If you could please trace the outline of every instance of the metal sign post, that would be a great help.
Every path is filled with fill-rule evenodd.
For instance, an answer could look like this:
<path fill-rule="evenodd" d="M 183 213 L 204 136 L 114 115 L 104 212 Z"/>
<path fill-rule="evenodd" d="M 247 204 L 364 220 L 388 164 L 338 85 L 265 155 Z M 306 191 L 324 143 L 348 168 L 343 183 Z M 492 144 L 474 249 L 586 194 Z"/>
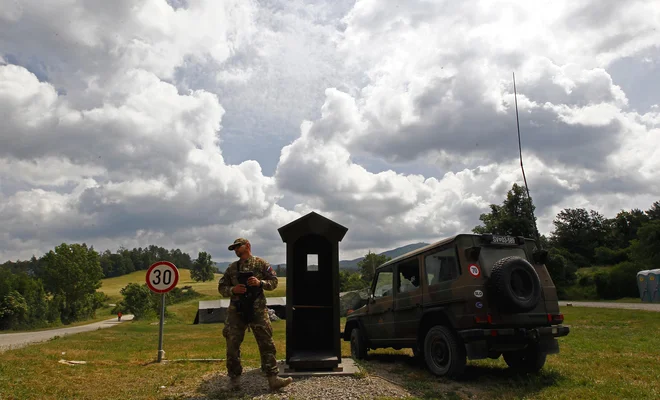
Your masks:
<path fill-rule="evenodd" d="M 162 360 L 163 356 L 163 334 L 164 322 L 165 300 L 165 294 L 161 294 L 161 309 L 160 313 L 159 332 L 158 358 L 158 360 L 159 364 Z"/>
<path fill-rule="evenodd" d="M 179 278 L 179 271 L 173 263 L 166 261 L 160 261 L 151 265 L 147 271 L 146 276 L 146 282 L 149 289 L 153 292 L 161 294 L 161 304 L 159 328 L 158 357 L 158 363 L 162 361 L 164 352 L 163 349 L 163 332 L 165 313 L 165 294 L 173 289 L 177 285 Z"/>

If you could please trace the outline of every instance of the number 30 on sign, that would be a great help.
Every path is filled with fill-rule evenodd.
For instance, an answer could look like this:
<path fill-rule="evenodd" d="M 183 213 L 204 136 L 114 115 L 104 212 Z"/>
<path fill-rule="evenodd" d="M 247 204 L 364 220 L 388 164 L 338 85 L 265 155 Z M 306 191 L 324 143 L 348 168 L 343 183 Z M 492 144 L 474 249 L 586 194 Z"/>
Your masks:
<path fill-rule="evenodd" d="M 179 278 L 179 271 L 173 263 L 166 261 L 160 261 L 151 265 L 148 270 L 146 276 L 146 282 L 151 291 L 158 293 L 165 293 L 170 291 L 177 285 Z"/>

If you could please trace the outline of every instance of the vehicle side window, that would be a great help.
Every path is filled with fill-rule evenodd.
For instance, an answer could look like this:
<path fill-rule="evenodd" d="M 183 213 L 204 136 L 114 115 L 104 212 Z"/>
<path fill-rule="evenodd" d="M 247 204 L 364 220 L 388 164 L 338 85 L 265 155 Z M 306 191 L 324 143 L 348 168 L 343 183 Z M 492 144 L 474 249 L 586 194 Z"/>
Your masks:
<path fill-rule="evenodd" d="M 420 277 L 420 268 L 418 259 L 414 258 L 416 259 L 400 264 L 398 267 L 398 274 L 399 278 L 398 283 L 398 292 L 401 293 L 410 292 L 415 290 L 419 288 L 421 280 Z"/>
<path fill-rule="evenodd" d="M 393 271 L 379 271 L 378 274 L 374 291 L 374 298 L 380 298 L 390 296 L 392 296 L 393 282 Z"/>
<path fill-rule="evenodd" d="M 425 257 L 425 262 L 428 284 L 432 285 L 455 279 L 460 275 L 460 271 L 455 249 L 451 247 L 446 249 L 429 255 Z"/>

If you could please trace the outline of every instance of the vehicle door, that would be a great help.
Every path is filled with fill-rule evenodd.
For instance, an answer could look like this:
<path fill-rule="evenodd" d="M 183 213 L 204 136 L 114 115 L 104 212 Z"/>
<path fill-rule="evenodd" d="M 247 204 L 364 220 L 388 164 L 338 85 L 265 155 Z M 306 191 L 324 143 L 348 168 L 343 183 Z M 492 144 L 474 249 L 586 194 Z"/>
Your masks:
<path fill-rule="evenodd" d="M 424 302 L 426 306 L 448 304 L 456 300 L 454 294 L 455 287 L 455 282 L 459 277 L 461 273 L 456 245 L 450 243 L 444 246 L 425 253 L 423 257 L 424 263 L 424 267 L 427 289 L 424 294 Z"/>
<path fill-rule="evenodd" d="M 368 338 L 375 343 L 378 344 L 391 340 L 395 335 L 394 328 L 394 315 L 393 311 L 394 305 L 393 301 L 394 277 L 392 266 L 388 266 L 377 271 L 368 305 L 368 315 L 363 320 Z"/>
<path fill-rule="evenodd" d="M 397 341 L 404 342 L 414 342 L 416 338 L 419 322 L 422 316 L 423 289 L 420 264 L 420 259 L 416 257 L 412 259 L 398 264 L 395 270 L 397 275 L 396 283 L 397 287 L 395 298 L 395 311 L 396 331 Z"/>

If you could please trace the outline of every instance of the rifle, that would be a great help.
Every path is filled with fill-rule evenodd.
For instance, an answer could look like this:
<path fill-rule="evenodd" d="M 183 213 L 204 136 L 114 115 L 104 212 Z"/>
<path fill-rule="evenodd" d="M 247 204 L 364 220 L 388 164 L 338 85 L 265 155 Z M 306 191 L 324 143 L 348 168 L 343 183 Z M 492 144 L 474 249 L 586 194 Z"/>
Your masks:
<path fill-rule="evenodd" d="M 252 287 L 247 284 L 248 279 L 254 275 L 253 271 L 240 271 L 238 278 L 239 284 L 242 284 L 246 286 L 247 290 L 244 294 L 242 294 L 236 304 L 237 311 L 241 316 L 244 322 L 249 324 L 254 318 L 254 302 L 263 291 L 263 289 L 259 287 Z"/>

